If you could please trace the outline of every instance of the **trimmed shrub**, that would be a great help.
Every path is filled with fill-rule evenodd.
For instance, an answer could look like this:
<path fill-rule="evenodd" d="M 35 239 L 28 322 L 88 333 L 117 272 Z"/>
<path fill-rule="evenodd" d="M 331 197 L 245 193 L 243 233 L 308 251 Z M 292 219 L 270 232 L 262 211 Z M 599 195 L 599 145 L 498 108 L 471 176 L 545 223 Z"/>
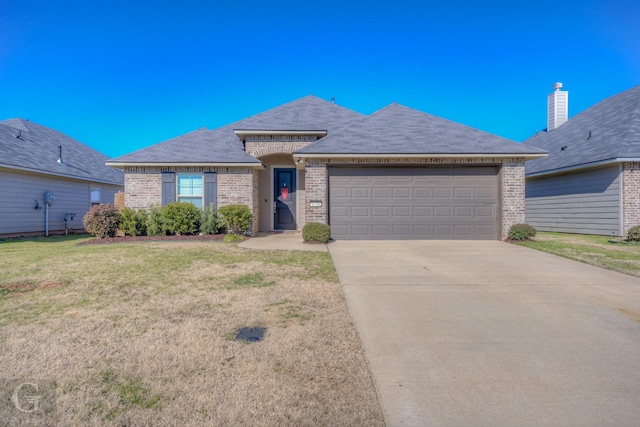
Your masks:
<path fill-rule="evenodd" d="M 224 221 L 219 215 L 213 204 L 211 204 L 204 208 L 202 215 L 202 222 L 200 227 L 200 231 L 204 234 L 218 234 L 224 230 Z"/>
<path fill-rule="evenodd" d="M 83 218 L 83 223 L 86 231 L 95 236 L 100 238 L 111 237 L 115 237 L 118 230 L 120 219 L 120 215 L 116 207 L 112 204 L 101 204 L 93 206 Z"/>
<path fill-rule="evenodd" d="M 223 238 L 223 242 L 228 243 L 232 243 L 242 241 L 245 239 L 240 235 L 236 234 L 228 234 Z"/>
<path fill-rule="evenodd" d="M 161 206 L 156 205 L 152 205 L 147 216 L 146 227 L 147 235 L 153 236 L 162 235 L 166 235 L 166 230 L 164 224 L 164 220 Z"/>
<path fill-rule="evenodd" d="M 248 206 L 241 204 L 234 204 L 220 207 L 218 211 L 223 218 L 229 231 L 234 234 L 243 234 L 247 232 L 250 226 L 251 218 L 252 214 Z"/>
<path fill-rule="evenodd" d="M 636 225 L 638 226 L 634 226 L 628 231 L 627 238 L 628 241 L 640 241 L 640 225 Z"/>
<path fill-rule="evenodd" d="M 329 225 L 317 222 L 306 223 L 303 228 L 302 233 L 303 240 L 313 242 L 327 243 L 331 236 L 331 229 Z"/>
<path fill-rule="evenodd" d="M 508 234 L 508 238 L 512 240 L 520 241 L 524 241 L 528 240 L 536 235 L 536 229 L 528 224 L 524 223 L 516 224 L 511 227 Z"/>
<path fill-rule="evenodd" d="M 124 207 L 120 212 L 120 229 L 125 235 L 134 236 L 142 236 L 147 234 L 147 215 L 146 211 L 141 209 L 137 211 L 133 209 Z"/>
<path fill-rule="evenodd" d="M 163 222 L 164 228 L 168 234 L 185 235 L 195 234 L 199 231 L 201 220 L 201 210 L 197 208 L 194 204 L 186 202 L 173 202 L 163 207 L 162 212 Z"/>

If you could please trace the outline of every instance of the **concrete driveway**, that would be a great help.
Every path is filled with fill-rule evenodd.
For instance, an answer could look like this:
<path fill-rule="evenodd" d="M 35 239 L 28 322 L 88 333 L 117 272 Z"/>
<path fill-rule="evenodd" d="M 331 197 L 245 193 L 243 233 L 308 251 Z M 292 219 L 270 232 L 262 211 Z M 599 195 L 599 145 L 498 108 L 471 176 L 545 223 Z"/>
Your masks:
<path fill-rule="evenodd" d="M 616 273 L 502 242 L 448 241 L 339 241 L 330 244 L 329 249 L 344 288 L 349 308 L 359 331 L 375 379 L 387 426 L 588 426 L 593 425 L 640 426 L 640 279 Z"/>

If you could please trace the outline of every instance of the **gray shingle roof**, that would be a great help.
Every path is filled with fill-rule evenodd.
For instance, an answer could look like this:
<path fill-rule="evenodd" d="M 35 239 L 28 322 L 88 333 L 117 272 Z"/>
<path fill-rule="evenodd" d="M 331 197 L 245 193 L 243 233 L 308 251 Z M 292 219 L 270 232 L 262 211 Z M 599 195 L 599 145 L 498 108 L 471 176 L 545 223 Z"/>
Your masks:
<path fill-rule="evenodd" d="M 640 158 L 640 85 L 601 101 L 593 106 L 575 116 L 555 130 L 548 132 L 542 132 L 528 139 L 524 143 L 530 146 L 542 148 L 550 152 L 548 157 L 531 161 L 526 164 L 526 174 L 531 174 L 571 167 L 591 164 L 621 158 Z"/>
<path fill-rule="evenodd" d="M 253 163 L 260 165 L 260 161 L 243 151 L 241 141 L 230 131 L 212 131 L 202 128 L 186 134 L 117 158 L 109 160 L 109 164 L 144 163 Z"/>
<path fill-rule="evenodd" d="M 319 130 L 331 132 L 364 115 L 310 95 L 211 131 L 204 128 L 111 160 L 110 163 L 120 164 L 133 163 L 250 163 L 262 164 L 261 162 L 243 151 L 242 143 L 234 133 L 235 130 Z"/>
<path fill-rule="evenodd" d="M 48 174 L 53 174 L 86 180 L 120 185 L 124 184 L 124 176 L 122 171 L 106 166 L 105 162 L 109 157 L 56 130 L 22 119 L 14 118 L 0 121 L 0 166 L 22 169 Z M 58 161 L 60 157 L 60 145 L 62 149 L 62 163 Z"/>
<path fill-rule="evenodd" d="M 298 151 L 299 154 L 371 154 L 376 155 L 387 154 L 524 154 L 542 155 L 546 152 L 533 147 L 526 146 L 504 138 L 393 103 L 369 116 L 355 121 L 338 132 L 329 135 Z"/>

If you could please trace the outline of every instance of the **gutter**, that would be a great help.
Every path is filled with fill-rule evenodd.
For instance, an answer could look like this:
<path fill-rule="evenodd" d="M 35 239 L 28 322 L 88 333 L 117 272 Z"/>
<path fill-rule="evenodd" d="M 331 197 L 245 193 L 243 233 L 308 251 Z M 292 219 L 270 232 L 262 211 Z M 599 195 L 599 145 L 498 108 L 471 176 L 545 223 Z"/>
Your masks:
<path fill-rule="evenodd" d="M 105 165 L 118 168 L 133 167 L 250 167 L 260 169 L 264 169 L 262 162 L 240 163 L 180 163 L 182 162 L 170 163 L 165 162 L 159 163 L 140 163 L 106 162 Z"/>
<path fill-rule="evenodd" d="M 473 153 L 449 153 L 445 154 L 441 153 L 404 153 L 382 154 L 376 154 L 372 153 L 366 154 L 356 154 L 342 153 L 338 154 L 306 153 L 293 153 L 294 158 L 381 158 L 423 158 L 427 157 L 432 158 L 458 158 L 462 157 L 473 158 L 498 157 L 505 158 L 523 158 L 530 160 L 549 156 L 547 153 L 524 153 L 520 154 L 506 153 L 485 153 L 481 154 Z"/>
<path fill-rule="evenodd" d="M 117 182 L 80 176 L 66 174 L 53 172 L 37 169 L 23 167 L 12 165 L 4 164 L 0 163 L 0 168 L 4 168 L 12 170 L 16 170 L 33 173 L 54 176 L 70 179 L 72 179 L 89 182 L 93 182 L 112 185 L 123 186 L 124 182 L 121 183 Z"/>
<path fill-rule="evenodd" d="M 553 169 L 527 174 L 525 174 L 525 177 L 536 177 L 548 175 L 552 175 L 584 169 L 588 169 L 620 163 L 627 162 L 640 162 L 640 158 L 635 157 L 631 158 L 616 158 L 593 162 Z"/>

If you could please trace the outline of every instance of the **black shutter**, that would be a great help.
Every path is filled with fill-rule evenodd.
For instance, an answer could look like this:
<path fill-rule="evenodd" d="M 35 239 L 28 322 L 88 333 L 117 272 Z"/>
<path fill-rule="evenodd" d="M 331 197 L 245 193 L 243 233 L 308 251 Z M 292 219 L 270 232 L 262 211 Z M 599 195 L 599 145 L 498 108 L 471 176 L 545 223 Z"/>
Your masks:
<path fill-rule="evenodd" d="M 176 200 L 175 173 L 173 172 L 162 172 L 162 206 L 164 206 L 175 201 Z"/>
<path fill-rule="evenodd" d="M 213 172 L 204 173 L 204 207 L 208 207 L 212 203 L 217 209 L 217 173 Z"/>

